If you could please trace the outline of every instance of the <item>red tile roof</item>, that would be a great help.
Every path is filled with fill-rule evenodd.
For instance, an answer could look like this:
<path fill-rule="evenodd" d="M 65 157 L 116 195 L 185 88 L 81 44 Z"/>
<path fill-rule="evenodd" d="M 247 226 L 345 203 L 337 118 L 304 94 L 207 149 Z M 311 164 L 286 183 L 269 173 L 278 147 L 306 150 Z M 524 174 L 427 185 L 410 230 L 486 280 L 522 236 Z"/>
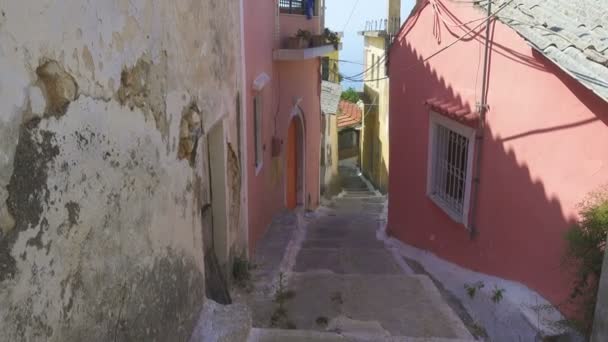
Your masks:
<path fill-rule="evenodd" d="M 339 113 L 337 118 L 338 122 L 338 128 L 344 128 L 352 126 L 356 126 L 360 124 L 362 120 L 363 112 L 361 108 L 356 104 L 343 100 L 341 100 L 339 104 Z"/>
<path fill-rule="evenodd" d="M 456 100 L 433 98 L 425 100 L 425 103 L 430 109 L 453 120 L 457 121 L 465 125 L 475 128 L 478 126 L 479 114 L 471 111 L 467 106 L 462 104 Z"/>

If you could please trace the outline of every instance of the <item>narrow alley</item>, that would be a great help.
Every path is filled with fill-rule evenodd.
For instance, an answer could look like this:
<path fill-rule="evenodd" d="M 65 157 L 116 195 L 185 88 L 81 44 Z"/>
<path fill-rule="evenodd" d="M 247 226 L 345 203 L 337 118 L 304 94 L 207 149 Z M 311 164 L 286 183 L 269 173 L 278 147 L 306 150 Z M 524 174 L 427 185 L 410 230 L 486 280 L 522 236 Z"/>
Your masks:
<path fill-rule="evenodd" d="M 426 341 L 445 338 L 449 341 L 473 339 L 462 322 L 444 301 L 430 279 L 423 275 L 408 274 L 393 255 L 376 236 L 383 218 L 386 198 L 370 188 L 354 168 L 340 167 L 343 192 L 314 214 L 304 214 L 300 220 L 294 215 L 287 214 L 273 224 L 258 246 L 254 259 L 258 268 L 254 271 L 255 293 L 252 300 L 254 328 L 249 341 L 413 341 L 422 338 Z"/>
<path fill-rule="evenodd" d="M 164 1 L 0 0 L 0 342 L 302 342 L 306 341 L 389 342 L 608 342 L 608 24 L 608 0 L 190 0 Z"/>

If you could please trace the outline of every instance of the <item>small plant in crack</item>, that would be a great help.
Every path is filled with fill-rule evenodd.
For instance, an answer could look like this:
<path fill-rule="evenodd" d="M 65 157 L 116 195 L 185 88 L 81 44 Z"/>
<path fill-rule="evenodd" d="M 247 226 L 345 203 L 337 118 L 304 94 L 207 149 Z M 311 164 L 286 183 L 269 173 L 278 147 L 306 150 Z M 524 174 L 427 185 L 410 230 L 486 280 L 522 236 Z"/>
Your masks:
<path fill-rule="evenodd" d="M 481 281 L 476 282 L 471 284 L 467 283 L 464 284 L 464 287 L 469 297 L 472 299 L 474 298 L 478 290 L 482 289 L 486 285 Z"/>
<path fill-rule="evenodd" d="M 492 293 L 492 297 L 491 298 L 494 303 L 497 304 L 502 301 L 505 290 L 504 288 L 499 288 L 496 286 L 495 286 Z"/>
<path fill-rule="evenodd" d="M 487 331 L 486 331 L 484 327 L 479 324 L 475 322 L 469 326 L 471 332 L 474 336 L 476 338 L 487 339 L 488 337 Z"/>
<path fill-rule="evenodd" d="M 280 272 L 279 277 L 279 281 L 277 291 L 275 295 L 275 300 L 274 300 L 277 305 L 271 317 L 270 321 L 271 327 L 278 328 L 292 329 L 296 329 L 296 325 L 289 319 L 288 312 L 284 305 L 287 301 L 295 297 L 295 292 L 290 290 L 286 291 L 284 283 L 284 274 Z"/>
<path fill-rule="evenodd" d="M 255 267 L 244 257 L 235 257 L 233 264 L 232 273 L 233 279 L 236 285 L 241 288 L 251 291 L 252 290 L 251 277 L 251 271 Z"/>

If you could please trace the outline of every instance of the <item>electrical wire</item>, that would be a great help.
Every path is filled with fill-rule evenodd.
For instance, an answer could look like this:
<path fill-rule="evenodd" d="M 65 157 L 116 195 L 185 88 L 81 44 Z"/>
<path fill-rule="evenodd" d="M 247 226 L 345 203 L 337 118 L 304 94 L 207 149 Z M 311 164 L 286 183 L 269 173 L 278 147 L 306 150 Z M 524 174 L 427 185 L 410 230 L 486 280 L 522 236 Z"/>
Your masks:
<path fill-rule="evenodd" d="M 446 50 L 450 48 L 459 42 L 464 39 L 479 28 L 485 23 L 489 24 L 489 21 L 493 18 L 498 18 L 497 14 L 513 2 L 515 0 L 511 0 L 503 4 L 491 15 L 485 18 L 486 20 L 465 32 L 463 36 L 459 37 L 454 41 L 422 60 L 421 63 L 423 63 L 433 58 Z M 358 83 L 378 81 L 390 78 L 388 77 L 379 78 L 371 80 L 364 80 L 346 79 L 352 82 L 360 82 Z M 420 65 L 420 63 L 416 63 L 405 67 L 394 69 L 402 71 L 409 70 Z"/>
<path fill-rule="evenodd" d="M 493 18 L 498 18 L 497 14 L 513 2 L 515 0 L 510 0 L 505 3 L 491 15 L 487 17 L 487 21 L 482 22 L 474 27 L 466 31 L 464 35 L 458 38 L 451 43 L 440 49 L 434 53 L 427 57 L 421 61 L 423 63 L 429 60 L 450 48 L 462 40 L 475 31 L 487 22 L 489 26 L 489 21 Z M 396 69 L 401 71 L 408 70 L 420 65 L 419 63 L 415 63 L 408 66 Z"/>
<path fill-rule="evenodd" d="M 344 26 L 342 31 L 345 32 L 346 29 L 355 11 L 360 0 L 357 0 L 353 7 L 347 20 Z"/>
<path fill-rule="evenodd" d="M 365 75 L 366 73 L 375 68 L 380 63 L 384 61 L 387 55 L 386 54 L 386 53 L 379 57 L 377 61 L 375 62 L 368 68 L 362 72 L 351 76 L 343 76 L 346 78 L 358 78 Z"/>
<path fill-rule="evenodd" d="M 364 66 L 366 64 L 364 63 L 358 62 L 346 60 L 336 59 L 328 59 L 331 61 L 344 63 L 360 65 Z"/>
<path fill-rule="evenodd" d="M 448 22 L 441 10 L 437 1 L 438 0 L 429 0 L 429 4 L 430 2 L 435 13 L 439 18 L 446 26 L 453 27 L 457 28 L 466 26 L 473 23 L 480 21 L 484 21 L 489 19 L 488 17 L 484 17 L 472 20 L 461 24 L 457 24 L 452 21 L 452 23 L 448 23 Z"/>

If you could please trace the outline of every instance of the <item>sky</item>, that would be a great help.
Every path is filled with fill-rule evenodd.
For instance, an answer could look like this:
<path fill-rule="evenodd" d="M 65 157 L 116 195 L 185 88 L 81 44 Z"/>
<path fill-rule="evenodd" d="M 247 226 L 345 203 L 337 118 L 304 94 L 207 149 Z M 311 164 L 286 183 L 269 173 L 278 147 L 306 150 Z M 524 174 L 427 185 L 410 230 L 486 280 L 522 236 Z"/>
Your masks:
<path fill-rule="evenodd" d="M 342 39 L 343 47 L 340 53 L 340 59 L 354 62 L 362 64 L 364 56 L 363 51 L 364 45 L 362 36 L 358 35 L 358 32 L 364 30 L 366 21 L 386 19 L 388 10 L 388 0 L 357 0 L 338 0 L 326 0 L 326 26 L 333 31 L 344 32 L 344 36 Z M 363 65 L 340 62 L 340 72 L 347 76 L 357 74 L 363 72 Z M 402 0 L 401 7 L 401 21 L 405 20 L 413 7 L 415 0 Z M 344 90 L 350 87 L 361 90 L 363 86 L 362 83 L 355 83 L 344 81 L 342 84 Z M 352 10 L 353 12 L 351 19 L 347 21 Z"/>

